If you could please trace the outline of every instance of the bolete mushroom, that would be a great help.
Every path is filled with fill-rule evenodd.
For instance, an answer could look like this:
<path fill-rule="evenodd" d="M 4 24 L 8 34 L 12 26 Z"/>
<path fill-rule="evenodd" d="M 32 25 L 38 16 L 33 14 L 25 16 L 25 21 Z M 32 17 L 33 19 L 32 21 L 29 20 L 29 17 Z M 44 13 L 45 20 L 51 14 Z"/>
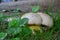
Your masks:
<path fill-rule="evenodd" d="M 40 33 L 42 31 L 40 27 L 41 23 L 42 25 L 42 20 L 40 16 L 41 15 L 39 15 L 35 13 L 28 13 L 24 14 L 21 18 L 28 18 L 29 19 L 28 22 L 29 27 L 32 31 L 35 30 L 35 31 L 40 30 Z"/>
<path fill-rule="evenodd" d="M 51 28 L 53 25 L 53 20 L 48 14 L 42 13 L 38 12 L 40 13 L 28 13 L 24 14 L 21 18 L 28 18 L 29 20 L 28 21 L 28 25 L 30 25 L 29 28 L 31 28 L 33 30 L 41 30 L 39 29 L 41 25 L 45 25 L 46 27 Z M 37 26 L 38 25 L 40 26 Z"/>

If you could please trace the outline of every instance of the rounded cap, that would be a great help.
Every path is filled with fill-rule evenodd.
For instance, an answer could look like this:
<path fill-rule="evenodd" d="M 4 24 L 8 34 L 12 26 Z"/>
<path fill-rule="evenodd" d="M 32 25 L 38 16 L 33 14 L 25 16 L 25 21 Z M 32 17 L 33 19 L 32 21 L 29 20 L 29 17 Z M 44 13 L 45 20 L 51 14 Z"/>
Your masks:
<path fill-rule="evenodd" d="M 28 24 L 34 24 L 38 25 L 42 24 L 42 20 L 40 16 L 41 15 L 39 15 L 35 13 L 28 13 L 24 14 L 21 18 L 28 18 L 29 20 L 28 19 Z"/>
<path fill-rule="evenodd" d="M 51 27 L 53 26 L 53 20 L 48 14 L 42 13 L 37 13 L 41 16 L 42 20 L 42 25 L 45 25 Z"/>

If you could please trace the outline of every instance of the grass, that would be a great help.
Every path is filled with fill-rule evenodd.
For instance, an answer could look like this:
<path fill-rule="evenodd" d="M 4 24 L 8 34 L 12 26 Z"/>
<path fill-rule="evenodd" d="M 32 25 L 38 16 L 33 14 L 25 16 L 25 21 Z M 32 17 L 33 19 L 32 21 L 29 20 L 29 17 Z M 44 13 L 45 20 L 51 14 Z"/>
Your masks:
<path fill-rule="evenodd" d="M 2 15 L 4 14 L 0 14 L 0 24 L 1 22 L 0 29 L 0 39 L 3 40 L 60 40 L 60 11 L 59 11 L 56 13 L 52 13 L 47 10 L 46 13 L 52 17 L 54 21 L 54 23 L 53 27 L 47 30 L 48 31 L 43 31 L 41 34 L 40 31 L 35 32 L 35 34 L 32 34 L 32 31 L 26 26 L 28 25 L 24 25 L 27 23 L 28 19 L 27 18 L 21 19 L 20 15 L 18 16 L 16 15 L 12 17 L 8 16 L 10 17 L 6 16 Z M 8 19 L 6 18 L 12 18 L 13 20 L 12 21 L 8 22 L 4 19 Z M 36 12 L 38 9 L 37 7 L 37 9 Z M 35 12 L 34 9 L 33 11 Z M 15 19 L 15 18 L 16 18 L 17 19 Z M 5 27 L 5 25 L 6 25 L 6 26 Z M 13 19 L 13 18 L 14 18 L 14 19 Z"/>

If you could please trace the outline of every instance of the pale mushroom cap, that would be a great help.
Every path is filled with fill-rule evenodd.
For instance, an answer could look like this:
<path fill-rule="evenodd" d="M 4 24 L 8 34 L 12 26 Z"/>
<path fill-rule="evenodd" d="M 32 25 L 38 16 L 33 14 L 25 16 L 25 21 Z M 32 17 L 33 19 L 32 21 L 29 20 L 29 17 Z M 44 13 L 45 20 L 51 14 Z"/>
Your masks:
<path fill-rule="evenodd" d="M 41 16 L 42 20 L 42 25 L 45 25 L 51 27 L 53 26 L 53 20 L 48 14 L 42 13 L 37 13 Z"/>
<path fill-rule="evenodd" d="M 28 13 L 24 14 L 21 18 L 28 18 L 29 19 L 28 24 L 32 24 L 41 25 L 42 24 L 42 20 L 40 16 L 41 15 L 39 15 L 35 13 Z"/>

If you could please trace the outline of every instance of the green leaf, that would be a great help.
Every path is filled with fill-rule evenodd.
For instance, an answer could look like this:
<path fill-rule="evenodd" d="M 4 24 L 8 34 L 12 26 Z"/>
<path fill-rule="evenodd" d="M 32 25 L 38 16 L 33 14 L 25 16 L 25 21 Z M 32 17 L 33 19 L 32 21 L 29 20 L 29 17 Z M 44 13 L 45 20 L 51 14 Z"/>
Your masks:
<path fill-rule="evenodd" d="M 8 24 L 8 27 L 11 27 L 15 25 L 16 21 L 14 19 L 12 22 L 11 20 Z"/>
<path fill-rule="evenodd" d="M 18 27 L 20 24 L 20 17 L 16 18 L 12 18 L 12 21 L 9 21 L 8 26 L 9 27 Z"/>
<path fill-rule="evenodd" d="M 24 27 L 22 31 L 25 37 L 26 36 L 32 34 L 32 32 L 28 27 Z"/>
<path fill-rule="evenodd" d="M 15 35 L 21 32 L 22 30 L 22 28 L 18 27 L 14 27 L 16 28 L 8 28 L 6 32 L 9 34 L 14 35 Z"/>
<path fill-rule="evenodd" d="M 9 40 L 22 40 L 19 38 L 12 38 Z"/>
<path fill-rule="evenodd" d="M 39 11 L 40 10 L 40 6 L 33 6 L 32 8 L 32 12 L 34 12 L 34 13 Z"/>
<path fill-rule="evenodd" d="M 0 35 L 0 40 L 3 40 L 7 35 L 7 33 L 5 33 L 1 32 Z"/>
<path fill-rule="evenodd" d="M 24 26 L 28 21 L 28 18 L 23 18 L 22 20 L 21 18 L 20 26 Z"/>

